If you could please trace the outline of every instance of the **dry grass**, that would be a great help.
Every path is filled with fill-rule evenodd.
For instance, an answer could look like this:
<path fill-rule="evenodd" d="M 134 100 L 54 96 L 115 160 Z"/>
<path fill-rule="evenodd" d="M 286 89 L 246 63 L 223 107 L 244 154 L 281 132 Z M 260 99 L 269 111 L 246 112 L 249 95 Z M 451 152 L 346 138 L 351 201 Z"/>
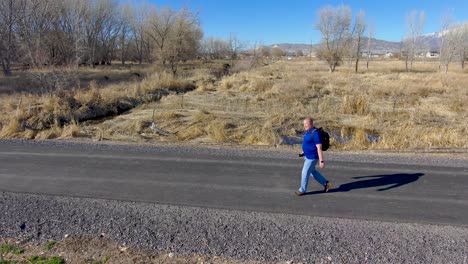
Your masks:
<path fill-rule="evenodd" d="M 228 138 L 226 134 L 227 123 L 225 121 L 219 120 L 214 120 L 207 126 L 206 130 L 208 134 L 209 137 L 214 141 L 218 143 L 226 142 Z"/>
<path fill-rule="evenodd" d="M 362 95 L 356 96 L 345 95 L 343 99 L 341 109 L 342 107 L 342 113 L 345 114 L 355 114 L 360 115 L 367 114 L 369 111 L 369 104 L 367 99 L 368 98 Z"/>
<path fill-rule="evenodd" d="M 185 141 L 195 139 L 203 136 L 206 135 L 206 134 L 203 128 L 199 125 L 194 125 L 190 126 L 181 130 L 177 135 L 178 140 Z"/>
<path fill-rule="evenodd" d="M 140 82 L 104 87 L 96 82 L 91 82 L 89 89 L 75 91 L 64 96 L 35 97 L 15 95 L 1 98 L 3 113 L 15 113 L 14 117 L 0 119 L 2 129 L 0 137 L 17 137 L 40 138 L 84 136 L 96 137 L 96 131 L 102 131 L 106 139 L 121 140 L 136 139 L 146 141 L 170 140 L 189 141 L 200 143 L 277 144 L 283 136 L 291 137 L 298 136 L 303 117 L 313 116 L 316 120 L 316 125 L 324 127 L 333 134 L 332 147 L 342 149 L 396 149 L 407 148 L 468 147 L 468 124 L 462 121 L 468 118 L 467 72 L 455 67 L 447 74 L 438 72 L 436 62 L 416 62 L 412 72 L 406 72 L 402 61 L 372 61 L 368 70 L 361 66 L 359 73 L 355 75 L 353 65 L 344 65 L 331 75 L 325 63 L 317 61 L 279 61 L 266 66 L 234 73 L 219 80 L 210 75 L 210 68 L 220 65 L 195 63 L 186 67 L 185 77 L 175 79 L 164 73 L 155 73 Z M 66 120 L 83 120 L 97 113 L 119 113 L 119 108 L 139 106 L 127 114 L 104 122 L 80 123 L 81 132 L 70 133 Z M 195 84 L 198 89 L 187 94 L 175 94 L 167 96 L 163 91 L 184 91 L 189 84 Z M 27 123 L 41 124 L 50 132 L 35 132 L 29 129 Z M 156 127 L 170 133 L 165 135 L 149 129 L 153 116 L 153 109 L 157 109 L 154 116 Z M 152 103 L 162 95 L 162 100 Z M 82 105 L 75 110 L 74 104 Z"/>
<path fill-rule="evenodd" d="M 156 73 L 138 83 L 125 83 L 105 87 L 101 87 L 95 82 L 90 82 L 89 87 L 85 89 L 57 90 L 51 95 L 46 94 L 42 95 L 30 95 L 15 94 L 4 98 L 2 113 L 16 113 L 12 115 L 7 115 L 0 119 L 2 126 L 0 137 L 6 138 L 17 137 L 47 139 L 61 137 L 62 131 L 57 131 L 65 126 L 72 127 L 71 131 L 67 129 L 62 137 L 75 136 L 76 132 L 76 122 L 116 115 L 126 111 L 144 103 L 153 101 L 158 99 L 172 90 L 184 91 L 188 86 L 186 81 L 178 80 L 167 74 L 160 74 Z"/>

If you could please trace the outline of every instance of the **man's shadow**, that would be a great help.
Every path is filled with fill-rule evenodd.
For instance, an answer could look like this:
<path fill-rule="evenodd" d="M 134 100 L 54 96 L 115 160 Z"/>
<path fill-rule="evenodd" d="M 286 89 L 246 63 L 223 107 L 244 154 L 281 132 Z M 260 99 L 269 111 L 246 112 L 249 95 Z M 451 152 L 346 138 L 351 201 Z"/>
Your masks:
<path fill-rule="evenodd" d="M 414 173 L 410 174 L 406 173 L 399 173 L 401 174 L 379 175 L 367 176 L 363 176 L 353 177 L 353 179 L 366 179 L 342 184 L 337 188 L 328 190 L 329 193 L 338 192 L 347 192 L 356 189 L 379 187 L 382 187 L 376 190 L 379 191 L 384 191 L 399 187 L 416 181 L 425 174 L 421 173 Z M 323 193 L 323 191 L 316 191 L 305 193 L 308 195 Z"/>

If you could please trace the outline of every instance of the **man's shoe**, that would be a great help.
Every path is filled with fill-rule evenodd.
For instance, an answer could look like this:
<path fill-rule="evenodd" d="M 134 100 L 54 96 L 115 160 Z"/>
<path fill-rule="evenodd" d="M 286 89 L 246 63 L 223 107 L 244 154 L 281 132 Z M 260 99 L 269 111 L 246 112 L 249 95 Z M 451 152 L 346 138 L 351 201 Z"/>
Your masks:
<path fill-rule="evenodd" d="M 328 192 L 331 186 L 331 184 L 328 180 L 324 186 L 324 191 L 325 193 Z"/>
<path fill-rule="evenodd" d="M 295 191 L 295 193 L 297 196 L 301 196 L 305 194 L 305 193 L 299 191 Z"/>

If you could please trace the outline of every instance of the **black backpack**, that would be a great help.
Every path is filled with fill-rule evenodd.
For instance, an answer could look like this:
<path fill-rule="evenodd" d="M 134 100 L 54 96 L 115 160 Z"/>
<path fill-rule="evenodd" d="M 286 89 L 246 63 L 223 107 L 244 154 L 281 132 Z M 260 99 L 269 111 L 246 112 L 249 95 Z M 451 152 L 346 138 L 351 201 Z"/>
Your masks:
<path fill-rule="evenodd" d="M 328 150 L 330 146 L 330 142 L 329 133 L 325 131 L 320 127 L 321 128 L 315 128 L 313 132 L 315 132 L 315 130 L 318 130 L 322 144 L 322 149 L 323 151 L 327 151 Z"/>

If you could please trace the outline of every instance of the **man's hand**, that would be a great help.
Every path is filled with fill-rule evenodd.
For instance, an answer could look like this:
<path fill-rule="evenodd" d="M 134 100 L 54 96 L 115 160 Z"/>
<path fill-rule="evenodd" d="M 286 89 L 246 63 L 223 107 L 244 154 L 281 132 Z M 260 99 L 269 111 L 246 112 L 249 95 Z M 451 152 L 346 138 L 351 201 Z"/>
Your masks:
<path fill-rule="evenodd" d="M 319 168 L 322 169 L 326 166 L 325 165 L 323 161 L 320 161 L 319 164 Z"/>
<path fill-rule="evenodd" d="M 304 153 L 302 151 L 300 154 L 299 152 L 299 157 L 304 157 Z"/>

